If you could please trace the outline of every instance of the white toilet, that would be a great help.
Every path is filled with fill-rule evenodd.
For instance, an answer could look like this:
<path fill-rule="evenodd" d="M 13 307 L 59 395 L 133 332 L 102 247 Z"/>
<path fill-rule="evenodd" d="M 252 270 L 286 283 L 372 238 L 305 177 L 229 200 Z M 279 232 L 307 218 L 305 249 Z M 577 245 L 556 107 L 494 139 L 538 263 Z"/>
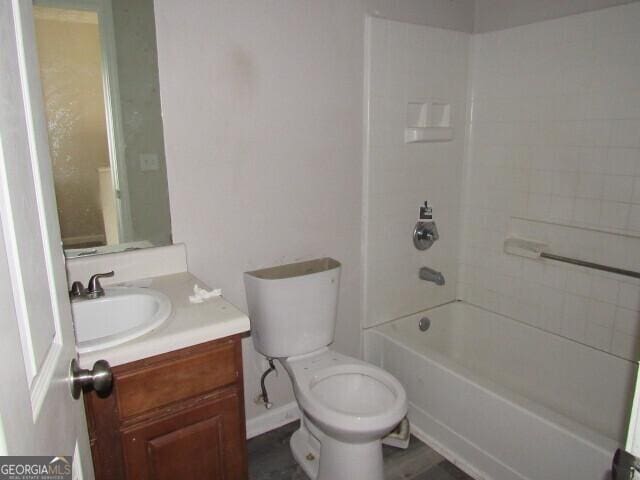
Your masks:
<path fill-rule="evenodd" d="M 257 350 L 265 356 L 278 359 L 289 374 L 298 405 L 303 414 L 300 428 L 292 435 L 290 443 L 295 459 L 310 478 L 320 480 L 383 480 L 383 467 L 381 441 L 403 418 L 407 411 L 406 394 L 401 384 L 390 374 L 370 364 L 332 351 L 328 346 L 333 342 L 341 264 L 330 257 L 304 262 L 279 266 L 245 273 L 244 277 L 253 341 Z"/>

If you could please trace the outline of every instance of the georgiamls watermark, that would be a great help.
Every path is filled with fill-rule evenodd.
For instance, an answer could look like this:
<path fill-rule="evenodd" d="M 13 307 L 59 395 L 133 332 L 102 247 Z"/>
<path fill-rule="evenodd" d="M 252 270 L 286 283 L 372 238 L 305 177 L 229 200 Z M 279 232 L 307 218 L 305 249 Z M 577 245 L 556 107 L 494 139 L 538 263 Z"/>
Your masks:
<path fill-rule="evenodd" d="M 0 458 L 0 480 L 71 480 L 72 476 L 72 456 L 6 456 Z"/>

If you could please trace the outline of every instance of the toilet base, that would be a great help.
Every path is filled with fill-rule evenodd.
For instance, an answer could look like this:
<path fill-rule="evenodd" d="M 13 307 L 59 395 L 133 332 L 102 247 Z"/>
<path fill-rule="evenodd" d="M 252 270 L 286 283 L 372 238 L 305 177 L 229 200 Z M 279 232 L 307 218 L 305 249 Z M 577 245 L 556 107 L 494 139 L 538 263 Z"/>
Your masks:
<path fill-rule="evenodd" d="M 314 437 L 313 437 L 304 424 L 304 420 L 301 419 L 300 428 L 293 433 L 290 439 L 290 446 L 295 460 L 309 478 L 313 480 L 316 480 L 318 476 L 320 453 L 320 442 Z"/>
<path fill-rule="evenodd" d="M 294 458 L 308 477 L 314 480 L 352 480 L 356 479 L 379 480 L 384 480 L 382 444 L 380 439 L 365 443 L 346 443 L 329 437 L 317 429 L 304 415 L 300 427 L 291 437 L 290 444 Z"/>

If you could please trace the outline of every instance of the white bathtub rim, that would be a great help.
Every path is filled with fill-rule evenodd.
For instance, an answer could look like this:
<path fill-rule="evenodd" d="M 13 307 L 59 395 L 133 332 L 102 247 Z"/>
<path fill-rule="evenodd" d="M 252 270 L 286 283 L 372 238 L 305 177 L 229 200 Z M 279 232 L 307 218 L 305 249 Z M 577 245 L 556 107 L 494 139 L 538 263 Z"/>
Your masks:
<path fill-rule="evenodd" d="M 476 480 L 496 480 L 494 477 L 488 474 L 475 465 L 469 462 L 460 455 L 444 445 L 434 437 L 428 434 L 414 422 L 410 422 L 411 433 L 417 438 Z M 511 467 L 461 435 L 429 414 L 421 408 L 410 402 L 408 407 L 428 418 L 439 425 L 453 436 L 456 437 L 485 457 L 488 461 L 492 462 L 500 468 L 505 470 L 521 480 L 532 480 L 522 475 Z"/>
<path fill-rule="evenodd" d="M 422 310 L 420 310 L 407 314 L 401 316 L 393 319 L 381 321 L 375 324 L 363 326 L 362 329 L 363 332 L 374 330 L 379 327 L 382 327 L 395 322 L 400 321 L 421 314 L 427 314 L 427 312 L 444 307 L 451 304 L 455 305 L 461 303 L 468 305 L 471 305 L 477 308 L 482 308 L 461 299 L 453 299 L 440 304 L 434 305 Z M 487 310 L 486 311 L 497 315 L 501 315 L 500 314 Z"/>
<path fill-rule="evenodd" d="M 486 378 L 480 376 L 450 359 L 446 356 L 425 346 L 428 351 L 429 357 L 423 352 L 416 351 L 394 338 L 372 328 L 369 332 L 383 336 L 399 347 L 419 356 L 429 362 L 435 364 L 460 379 L 470 382 L 492 397 L 511 403 L 517 409 L 527 414 L 535 416 L 549 426 L 566 431 L 571 437 L 603 452 L 612 455 L 619 446 L 617 442 L 545 406 L 533 401 Z"/>
<path fill-rule="evenodd" d="M 583 347 L 595 350 L 605 355 L 609 355 L 630 364 L 638 365 L 638 362 L 607 351 L 565 336 L 558 333 L 547 330 L 502 313 L 499 313 L 495 311 L 460 298 L 457 298 L 440 304 L 398 317 L 382 321 L 373 325 L 367 325 L 362 327 L 362 331 L 365 332 L 397 322 L 419 315 L 424 315 L 434 310 L 442 308 L 448 305 L 466 305 L 496 316 L 508 319 L 524 327 L 533 329 L 548 335 L 552 335 L 568 342 L 575 343 Z"/>
<path fill-rule="evenodd" d="M 548 335 L 552 335 L 568 342 L 574 343 L 586 348 L 594 350 L 630 364 L 637 365 L 640 363 L 607 351 L 597 348 L 593 346 L 562 335 L 558 333 L 550 331 L 515 318 L 489 309 L 463 299 L 456 299 L 458 298 L 437 305 L 431 306 L 426 309 L 421 310 L 392 319 L 383 321 L 374 325 L 368 325 L 363 327 L 363 332 L 374 330 L 392 323 L 398 322 L 414 316 L 425 315 L 434 310 L 442 308 L 448 305 L 462 305 L 471 307 L 487 313 L 511 320 L 526 328 L 535 330 Z"/>

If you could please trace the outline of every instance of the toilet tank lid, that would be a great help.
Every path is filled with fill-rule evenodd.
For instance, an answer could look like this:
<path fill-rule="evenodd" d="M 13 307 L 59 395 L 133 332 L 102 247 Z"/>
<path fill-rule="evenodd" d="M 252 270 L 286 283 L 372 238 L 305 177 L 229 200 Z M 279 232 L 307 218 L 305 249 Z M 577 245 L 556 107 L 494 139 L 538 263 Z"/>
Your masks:
<path fill-rule="evenodd" d="M 329 257 L 322 258 L 276 266 L 258 270 L 246 272 L 244 274 L 258 278 L 268 280 L 273 280 L 290 278 L 318 273 L 335 269 L 341 266 L 340 262 Z"/>

